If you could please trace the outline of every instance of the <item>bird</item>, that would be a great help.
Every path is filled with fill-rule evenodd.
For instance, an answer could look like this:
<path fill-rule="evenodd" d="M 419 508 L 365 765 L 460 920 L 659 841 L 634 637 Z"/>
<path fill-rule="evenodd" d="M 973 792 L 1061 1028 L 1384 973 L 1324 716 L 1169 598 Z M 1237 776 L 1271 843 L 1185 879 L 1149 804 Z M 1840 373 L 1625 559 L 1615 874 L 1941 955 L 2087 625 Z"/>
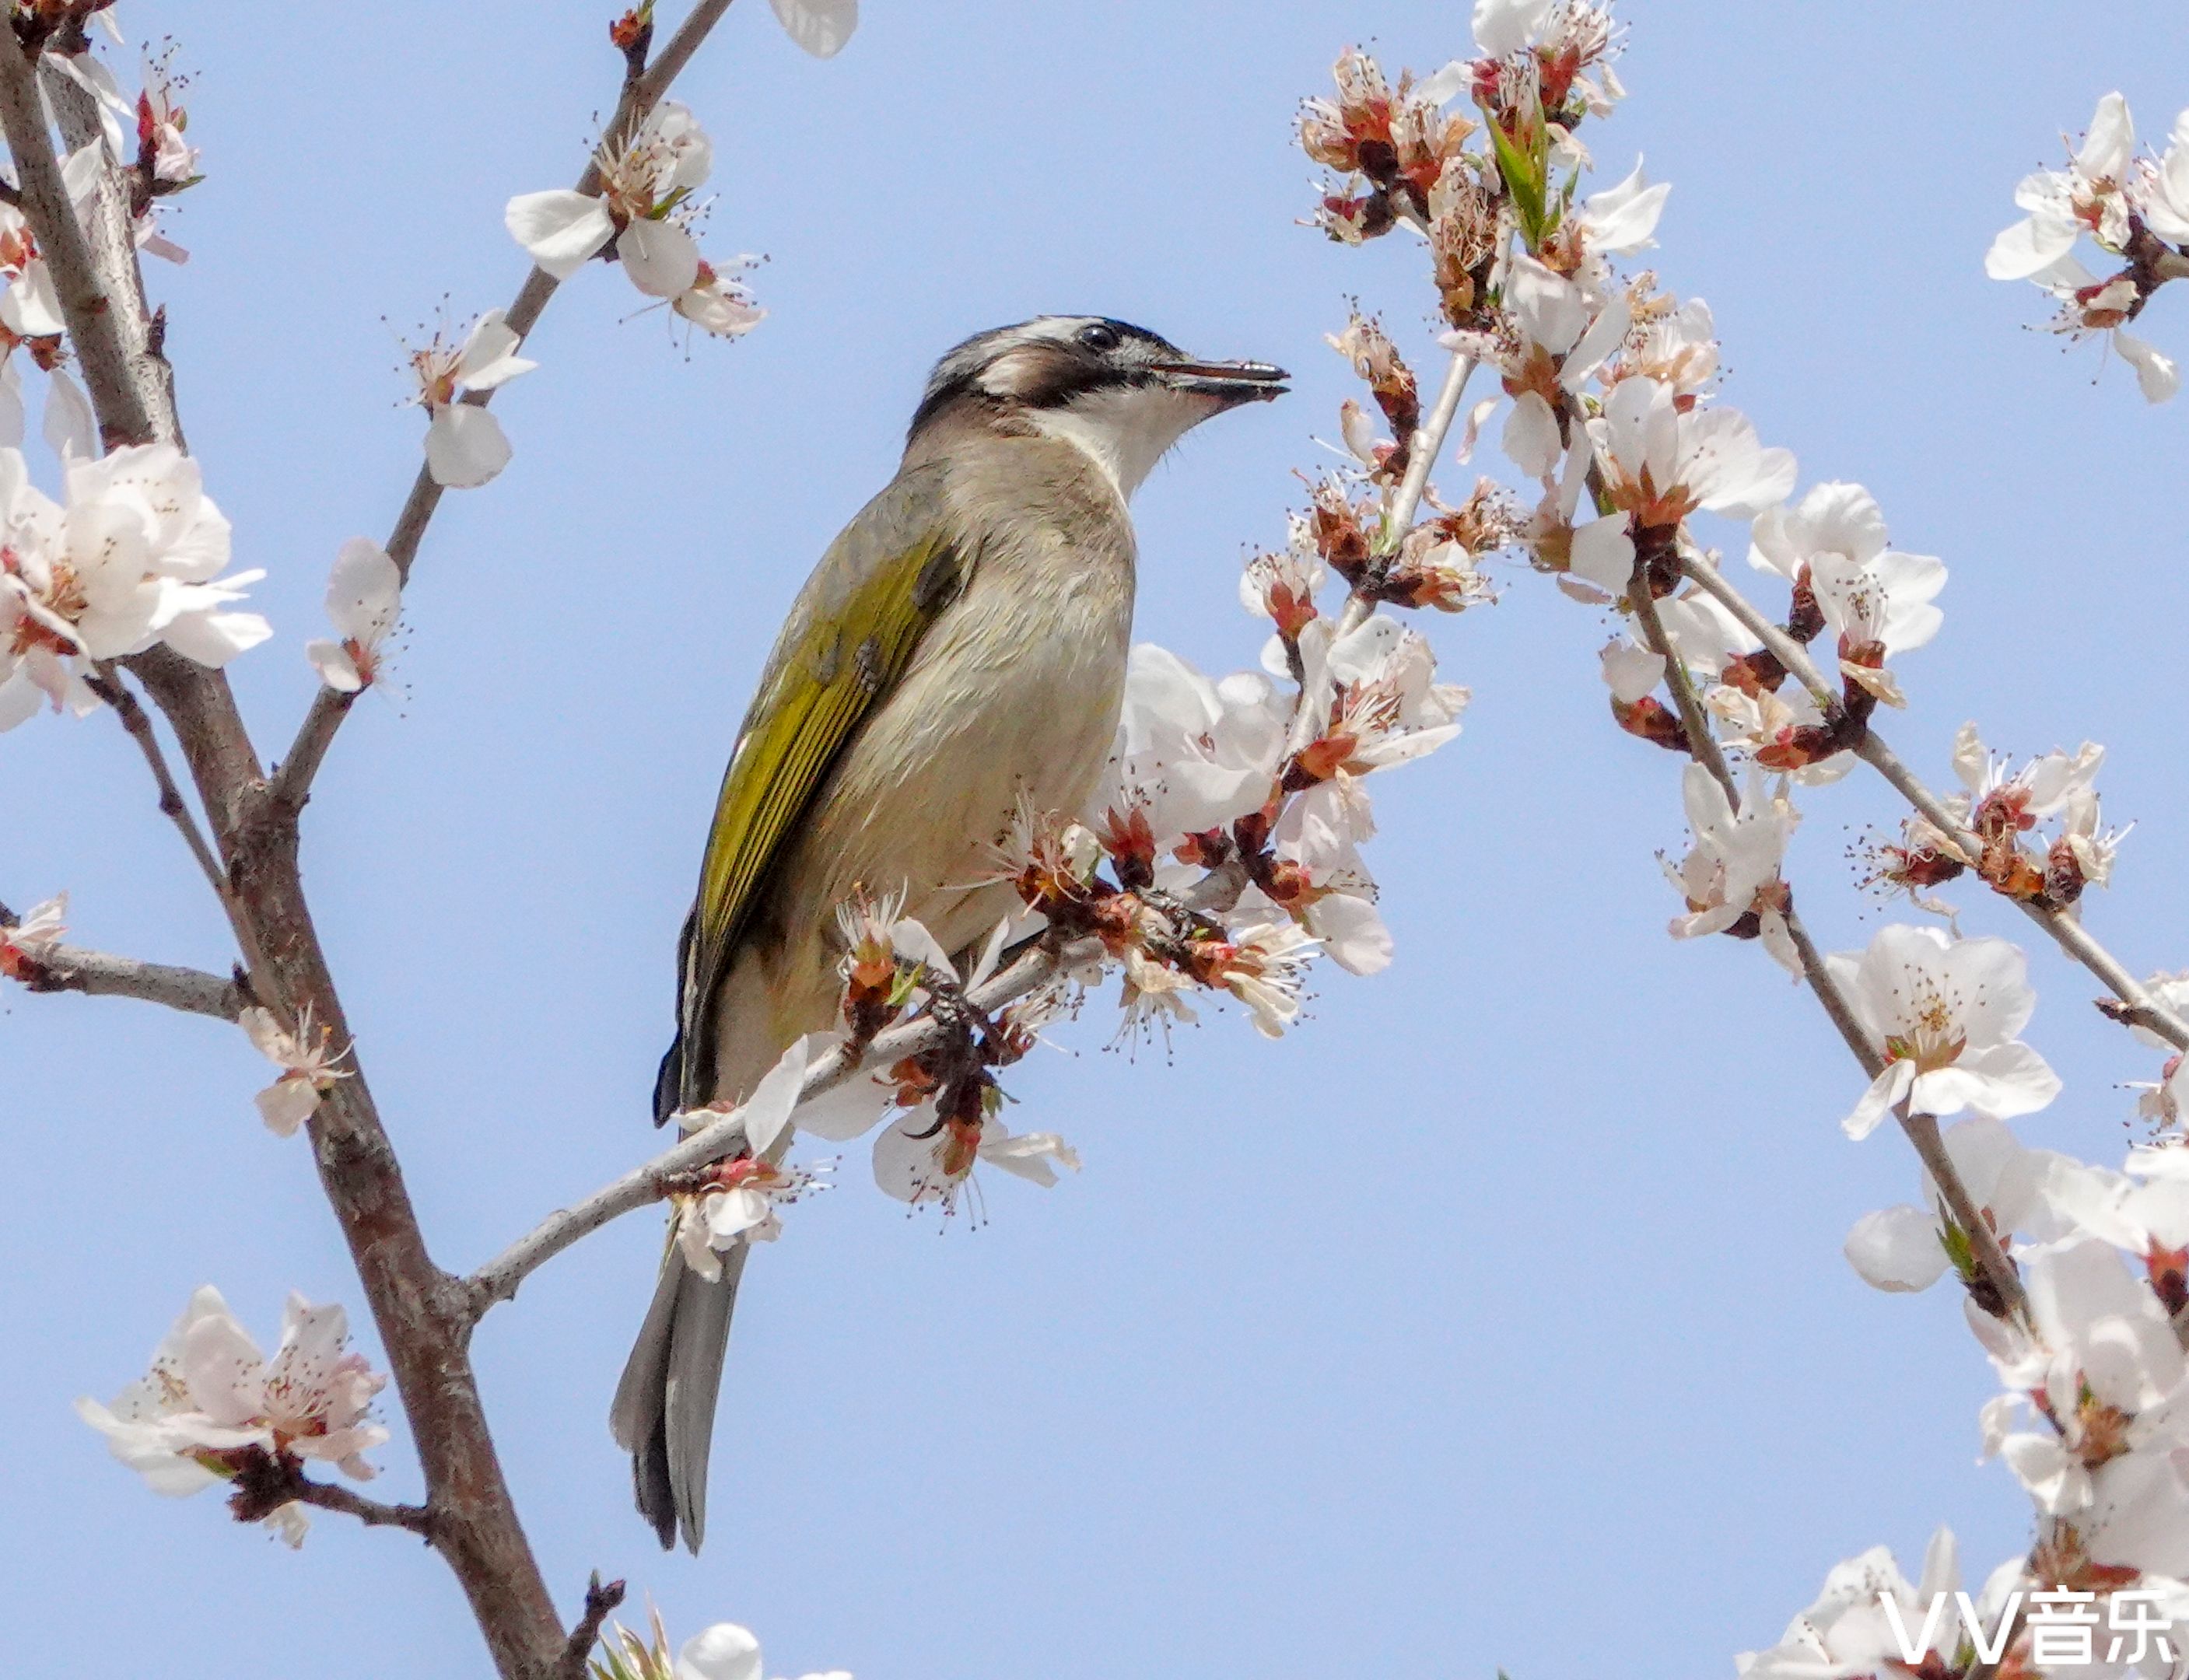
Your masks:
<path fill-rule="evenodd" d="M 1111 754 L 1127 677 L 1137 550 L 1127 502 L 1157 462 L 1191 429 L 1220 413 L 1283 394 L 1289 375 L 1269 363 L 1196 359 L 1156 333 L 1106 316 L 1049 315 L 976 334 L 945 354 L 925 382 L 897 473 L 833 541 L 794 602 L 737 734 L 716 805 L 695 901 L 678 943 L 677 1031 L 655 1082 L 654 1118 L 744 1096 L 794 1041 L 835 1024 L 840 1003 L 839 905 L 860 894 L 891 895 L 951 953 L 975 946 L 1017 902 L 997 875 L 993 849 L 1021 808 L 1078 815 L 1095 794 Z M 739 1243 L 710 1281 L 670 1248 L 610 1410 L 612 1435 L 631 1455 L 636 1503 L 665 1549 L 704 1542 L 709 1454 L 729 1325 L 748 1247 Z"/>

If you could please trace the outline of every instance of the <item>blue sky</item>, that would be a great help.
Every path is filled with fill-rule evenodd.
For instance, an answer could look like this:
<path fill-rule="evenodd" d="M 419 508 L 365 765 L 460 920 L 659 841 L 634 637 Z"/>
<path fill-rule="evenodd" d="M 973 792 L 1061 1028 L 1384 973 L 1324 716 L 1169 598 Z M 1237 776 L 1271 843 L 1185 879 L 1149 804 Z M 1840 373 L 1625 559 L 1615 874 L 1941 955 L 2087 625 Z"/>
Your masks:
<path fill-rule="evenodd" d="M 1680 845 L 1677 763 L 1608 727 L 1592 615 L 1515 568 L 1500 606 L 1428 628 L 1475 702 L 1461 741 L 1382 789 L 1374 863 L 1400 954 L 1378 978 L 1321 977 L 1308 1024 L 1275 1046 L 1228 1015 L 1134 1057 L 1111 1052 L 1102 1004 L 1018 1072 L 1019 1119 L 1072 1137 L 1087 1170 L 1052 1191 L 994 1184 L 987 1227 L 942 1232 L 868 1188 L 863 1151 L 752 1270 L 725 1385 L 707 1555 L 664 1558 L 632 1513 L 604 1413 L 652 1276 L 659 1226 L 637 1215 L 551 1265 L 484 1328 L 478 1352 L 500 1443 L 550 1581 L 568 1604 L 594 1568 L 653 1595 L 676 1630 L 745 1621 L 784 1672 L 840 1665 L 870 1680 L 1008 1674 L 1434 1675 L 1725 1674 L 1735 1649 L 1768 1645 L 1838 1558 L 1883 1541 L 1911 1563 L 1942 1519 L 1983 1571 L 2026 1539 L 2021 1494 L 1974 1451 L 1988 1376 L 1950 1294 L 1877 1296 L 1838 1257 L 1848 1224 L 1914 1189 L 1913 1162 L 1889 1132 L 1853 1146 L 1835 1126 L 1861 1082 L 1818 1014 L 1750 945 L 1671 942 L 1654 851 Z M 1348 382 L 1321 341 L 1356 294 L 1424 356 L 1431 297 L 1401 241 L 1349 253 L 1292 224 L 1310 202 L 1291 113 L 1349 41 L 1427 70 L 1467 48 L 1462 5 L 870 4 L 840 59 L 809 61 L 747 0 L 680 88 L 718 139 L 711 249 L 762 252 L 761 330 L 685 354 L 613 273 L 588 270 L 557 297 L 528 349 L 543 365 L 497 402 L 518 455 L 500 482 L 449 500 L 410 592 L 399 697 L 359 708 L 307 813 L 308 876 L 366 1061 L 439 1259 L 463 1268 L 652 1148 L 647 1095 L 670 1015 L 671 955 L 721 758 L 782 609 L 830 535 L 886 477 L 927 364 L 966 332 L 1045 310 L 1120 314 L 1208 354 L 1285 363 L 1296 393 L 1196 434 L 1142 491 L 1140 631 L 1213 669 L 1251 663 L 1259 636 L 1235 597 L 1242 546 L 1271 542 Z M 2181 410 L 2146 410 L 2126 370 L 2030 331 L 2039 299 L 1981 274 L 2014 182 L 2117 85 L 2154 135 L 2188 99 L 2189 20 L 2160 3 L 1994 9 L 1694 2 L 1629 8 L 1628 106 L 1590 140 L 1609 181 L 1638 154 L 1674 186 L 1654 265 L 1717 312 L 1734 401 L 1819 478 L 1869 484 L 1902 546 L 1947 558 L 1946 631 L 1901 666 L 1914 702 L 1892 738 L 1936 779 L 1964 717 L 2013 750 L 2105 741 L 2108 816 L 2141 824 L 2091 921 L 2139 970 L 2181 964 L 2189 840 L 2178 772 Z M 446 1572 L 414 1542 L 325 1519 L 295 1556 L 198 1501 L 156 1502 L 68 1410 L 122 1386 L 199 1281 L 270 1336 L 286 1288 L 359 1304 L 301 1145 L 268 1137 L 248 1106 L 263 1068 L 238 1034 L 122 1002 L 13 996 L 0 1003 L 10 1168 L 1 1191 L 1 1564 L 33 1605 L 9 1637 L 25 1672 L 464 1677 L 484 1662 Z M 207 178 L 173 222 L 192 263 L 157 271 L 189 435 L 280 634 L 236 670 L 268 752 L 306 704 L 325 569 L 343 537 L 384 534 L 418 458 L 389 327 L 506 303 L 523 269 L 499 222 L 509 194 L 567 184 L 614 88 L 602 8 L 560 4 L 170 7 L 122 0 L 131 38 L 177 34 Z M 19 908 L 65 885 L 86 943 L 221 968 L 223 934 L 111 719 L 39 720 L 0 743 L 8 798 L 0 897 Z M 2107 1157 L 2150 1061 L 2087 1008 L 2090 981 L 2035 952 L 2036 1042 L 2069 1083 L 2025 1140 Z M 1881 787 L 1858 779 L 1810 796 L 1790 873 L 1820 940 L 1846 947 L 1878 925 L 1842 853 L 1894 811 Z M 399 1423 L 378 1491 L 417 1492 Z M 2169 296 L 2151 336 L 2189 348 Z M 2022 931 L 1979 902 L 1970 931 Z"/>

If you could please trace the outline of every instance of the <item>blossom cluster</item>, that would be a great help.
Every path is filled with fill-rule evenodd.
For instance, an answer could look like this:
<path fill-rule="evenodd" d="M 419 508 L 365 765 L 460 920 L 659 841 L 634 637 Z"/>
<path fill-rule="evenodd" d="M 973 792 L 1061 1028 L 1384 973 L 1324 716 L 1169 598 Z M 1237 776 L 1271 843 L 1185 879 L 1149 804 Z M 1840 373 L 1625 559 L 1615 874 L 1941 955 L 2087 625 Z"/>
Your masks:
<path fill-rule="evenodd" d="M 301 1479 L 304 1462 L 325 1462 L 355 1479 L 369 1479 L 376 1473 L 361 1455 L 388 1440 L 387 1430 L 370 1420 L 370 1403 L 387 1381 L 348 1346 L 347 1315 L 339 1305 L 315 1306 L 292 1293 L 285 1310 L 282 1337 L 271 1359 L 267 1358 L 213 1287 L 201 1287 L 155 1351 L 150 1370 L 105 1405 L 85 1397 L 76 1403 L 80 1416 L 105 1437 L 113 1456 L 141 1474 L 155 1493 L 181 1497 L 218 1484 L 230 1483 L 238 1518 L 262 1519 L 291 1547 L 301 1545 L 308 1523 L 299 1501 L 283 1493 Z"/>
<path fill-rule="evenodd" d="M 20 451 L 0 448 L 0 729 L 20 725 L 44 704 L 82 713 L 97 707 L 105 664 L 162 643 L 200 664 L 217 667 L 272 634 L 263 617 L 234 609 L 263 572 L 228 574 L 231 526 L 204 490 L 199 465 L 171 445 L 156 444 L 67 460 L 63 501 L 56 502 L 32 485 Z"/>
<path fill-rule="evenodd" d="M 1946 1678 L 1985 1663 L 2036 1674 L 2061 1660 L 2046 1630 L 2053 1597 L 2174 1637 L 2135 1644 L 2111 1672 L 2163 1673 L 2189 1640 L 2189 1368 L 2175 1315 L 2189 1309 L 2189 1140 L 2181 1130 L 2184 1056 L 2172 1053 L 2138 1100 L 2158 1133 L 2117 1173 L 2022 1145 L 2006 1123 L 2053 1103 L 2062 1082 L 2025 1036 L 2035 1007 L 2023 953 L 2004 938 L 1966 936 L 1934 890 L 1964 874 L 2037 914 L 2073 920 L 2089 887 L 2110 881 L 2121 836 L 2101 823 L 2095 744 L 2018 764 L 1996 757 L 1969 725 L 1954 744 L 1960 792 L 1925 807 L 1874 853 L 1873 882 L 1947 918 L 1947 926 L 1886 925 L 1861 950 L 1820 959 L 1804 942 L 1784 868 L 1802 793 L 1849 773 L 1879 710 L 1904 705 L 1900 661 L 1937 636 L 1944 563 L 1892 546 L 1878 503 L 1860 484 L 1825 481 L 1798 495 L 1798 463 L 1719 397 L 1719 352 L 1709 307 L 1615 266 L 1652 245 L 1666 193 L 1635 170 L 1608 192 L 1586 191 L 1590 156 L 1574 132 L 1617 98 L 1609 20 L 1585 4 L 1479 0 L 1477 58 L 1418 83 L 1350 52 L 1338 60 L 1337 95 L 1306 107 L 1302 145 L 1351 184 L 1326 192 L 1316 222 L 1347 243 L 1408 228 L 1423 238 L 1455 356 L 1497 376 L 1499 393 L 1469 412 L 1460 452 L 1492 429 L 1532 502 L 1516 530 L 1531 566 L 1623 625 L 1600 658 L 1616 725 L 1682 755 L 1689 849 L 1664 868 L 1683 905 L 1671 934 L 1755 938 L 1796 976 L 1825 990 L 1871 1076 L 1842 1123 L 1858 1139 L 1892 1117 L 1914 1129 L 1959 1116 L 1916 1202 L 1864 1217 L 1845 1249 L 1859 1275 L 1884 1290 L 1920 1290 L 1951 1271 L 1966 1290 L 1969 1321 L 2002 1386 L 1976 1432 L 2030 1494 L 2037 1543 L 1960 1600 L 1953 1541 L 1943 1530 L 1915 1587 L 1881 1549 L 1842 1564 L 1778 1647 L 1740 1660 L 1756 1680 L 1892 1672 Z M 2189 135 L 2158 162 L 2135 161 L 2124 107 L 2108 100 L 2070 175 L 2032 178 L 2022 196 L 2031 218 L 1994 247 L 1992 267 L 2065 286 L 2071 246 L 2087 235 L 2131 264 L 2115 287 L 2173 277 L 2176 174 L 2189 182 Z M 1374 323 L 1357 323 L 1342 342 L 1400 438 L 1419 409 L 1416 383 Z M 1750 608 L 1701 533 L 1705 518 L 1732 523 L 1753 572 L 1788 591 L 1781 618 Z M 1396 478 L 1408 461 L 1352 413 L 1344 444 L 1369 484 Z M 1281 627 L 1296 610 L 1291 578 L 1273 568 L 1264 585 Z M 2147 989 L 2165 1009 L 2189 1001 L 2189 977 L 2156 976 Z M 1433 106 L 1464 87 L 1480 121 L 1441 117 Z M 2095 291 L 2080 296 L 2080 326 L 2116 328 Z M 2147 388 L 2171 364 L 2130 341 Z"/>
<path fill-rule="evenodd" d="M 751 259 L 743 257 L 717 264 L 704 257 L 691 228 L 704 206 L 696 195 L 712 170 L 713 144 L 687 106 L 665 100 L 648 113 L 627 138 L 612 134 L 602 140 L 595 156 L 600 186 L 597 192 L 557 189 L 521 195 L 510 200 L 504 216 L 508 230 L 545 273 L 562 280 L 598 256 L 614 261 L 641 294 L 667 303 L 677 315 L 713 336 L 734 338 L 751 330 L 764 316 L 737 278 Z"/>
<path fill-rule="evenodd" d="M 1972 722 L 1957 733 L 1952 762 L 1962 789 L 1943 801 L 1954 832 L 1949 833 L 1920 813 L 1905 818 L 1898 840 L 1877 846 L 1872 884 L 1884 892 L 1903 891 L 1919 906 L 1952 917 L 1952 907 L 1926 895 L 1929 890 L 1973 870 L 1978 879 L 2009 899 L 2073 915 L 2088 885 L 2108 884 L 2125 830 L 2104 828 L 2095 781 L 2105 749 L 2087 741 L 2073 755 L 2057 749 L 2013 768 L 1986 747 Z"/>
<path fill-rule="evenodd" d="M 1880 1618 L 1878 1592 L 1901 1598 L 1908 1629 L 1959 1584 L 1930 1566 L 1913 1598 L 1882 1550 L 1837 1569 L 1823 1599 L 1791 1626 L 1778 1648 L 1742 1660 L 1751 1680 L 1816 1672 L 1820 1661 L 1847 1673 L 1888 1660 L 1916 1667 L 1927 1647 L 1941 1676 L 1968 1673 L 1987 1643 L 2033 1673 L 2107 1662 L 2113 1674 L 2169 1675 L 2189 1642 L 2189 1366 L 2177 1327 L 2189 1301 L 2189 1151 L 2178 1134 L 2132 1151 L 2119 1172 L 2022 1145 L 2001 1120 L 1978 1112 L 1943 1133 L 1943 1150 L 1987 1225 L 2009 1246 L 2028 1306 L 2012 1312 L 1985 1293 L 1968 1242 L 1926 1174 L 1920 1201 L 1866 1215 L 1848 1236 L 1847 1256 L 1865 1280 L 1886 1291 L 1922 1290 L 1952 1269 L 1970 1287 L 1969 1322 L 1995 1371 L 2002 1390 L 1980 1410 L 1977 1434 L 1983 1457 L 2000 1459 L 2029 1495 L 2037 1529 L 2033 1548 L 2001 1564 L 1960 1620 L 1912 1643 Z M 2044 1602 L 2073 1603 L 2085 1626 L 2137 1626 L 2158 1636 L 2130 1646 L 2102 1638 L 2078 1658 L 2048 1641 Z M 1865 1604 L 1844 1591 L 1851 1571 L 1866 1575 Z M 2018 1632 L 2007 1604 L 2016 1595 L 2024 1602 Z"/>
<path fill-rule="evenodd" d="M 1078 813 L 1023 809 L 996 848 L 992 881 L 1013 886 L 1021 903 L 974 952 L 947 952 L 897 900 L 856 900 L 840 908 L 843 1025 L 794 1044 L 742 1104 L 710 1104 L 680 1117 L 688 1130 L 736 1117 L 744 1140 L 736 1155 L 670 1185 L 678 1248 L 695 1270 L 713 1277 L 729 1248 L 779 1234 L 778 1208 L 820 1188 L 826 1168 L 784 1163 L 795 1133 L 843 1143 L 871 1133 L 874 1179 L 892 1197 L 953 1214 L 977 1190 L 981 1164 L 1048 1186 L 1080 1162 L 1071 1145 L 1049 1131 L 1014 1132 L 1004 1123 L 1001 1074 L 1114 975 L 1123 1039 L 1196 1021 L 1200 998 L 1234 1001 L 1264 1036 L 1278 1037 L 1301 1017 L 1304 983 L 1318 956 L 1356 976 L 1379 972 L 1393 953 L 1362 846 L 1375 833 L 1370 776 L 1420 758 L 1457 737 L 1468 692 L 1439 681 L 1429 641 L 1384 608 L 1458 611 L 1489 598 L 1480 565 L 1519 530 L 1518 510 L 1486 486 L 1401 529 L 1390 518 L 1394 441 L 1374 438 L 1356 403 L 1340 419 L 1355 444 L 1349 464 L 1315 485 L 1310 507 L 1291 518 L 1286 547 L 1252 556 L 1242 574 L 1242 603 L 1271 625 L 1259 668 L 1213 680 L 1177 653 L 1151 643 L 1133 648 L 1106 786 Z M 1332 342 L 1355 365 L 1394 432 L 1412 440 L 1414 377 L 1380 331 L 1359 320 Z M 943 1027 L 933 1046 L 801 1100 L 809 1070 L 825 1055 L 862 1052 L 886 1027 L 919 1018 Z M 1058 960 L 1058 971 L 1031 994 L 988 1014 L 970 1001 L 1015 953 L 1039 945 Z M 1343 607 L 1326 612 L 1334 579 L 1345 585 Z"/>
<path fill-rule="evenodd" d="M 40 62 L 83 90 L 100 118 L 100 136 L 60 158 L 63 184 L 77 216 L 86 221 L 111 181 L 118 178 L 135 244 L 144 252 L 180 263 L 189 254 L 161 231 L 161 208 L 167 201 L 201 182 L 199 150 L 187 140 L 188 112 L 180 98 L 186 81 L 173 71 L 173 51 L 142 55 L 139 88 L 131 93 L 79 30 L 45 39 Z M 57 450 L 84 457 L 96 453 L 92 410 L 82 387 L 67 371 L 60 300 L 45 256 L 19 204 L 0 205 L 0 445 L 20 446 L 25 434 L 20 350 L 48 379 L 43 432 Z M 110 7 L 93 12 L 118 44 L 122 43 Z"/>
<path fill-rule="evenodd" d="M 2053 330 L 2075 338 L 2099 336 L 2134 369 L 2141 393 L 2152 403 L 2164 401 L 2177 393 L 2181 381 L 2177 361 L 2125 327 L 2139 317 L 2158 287 L 2189 272 L 2189 110 L 2177 118 L 2165 152 L 2154 157 L 2139 151 L 2128 102 L 2117 92 L 2104 95 L 2067 168 L 2036 171 L 2019 183 L 2013 199 L 2026 215 L 1998 235 L 1985 257 L 1986 272 L 1995 280 L 2033 281 L 2058 301 Z M 2117 268 L 2102 277 L 2093 274 L 2074 253 L 2085 240 Z"/>

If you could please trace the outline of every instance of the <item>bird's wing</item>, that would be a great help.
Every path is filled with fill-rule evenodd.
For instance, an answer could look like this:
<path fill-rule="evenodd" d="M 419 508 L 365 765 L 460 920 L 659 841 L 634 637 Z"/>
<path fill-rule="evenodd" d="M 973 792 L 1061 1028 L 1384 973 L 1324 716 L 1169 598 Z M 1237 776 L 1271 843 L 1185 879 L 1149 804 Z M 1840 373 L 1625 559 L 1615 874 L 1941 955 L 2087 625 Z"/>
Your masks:
<path fill-rule="evenodd" d="M 902 474 L 845 528 L 804 587 L 778 638 L 724 774 L 703 863 L 699 892 L 680 951 L 679 1038 L 665 1063 L 656 1099 L 657 1123 L 676 1108 L 711 1098 L 714 999 L 730 968 L 772 863 L 821 789 L 833 764 L 871 709 L 893 689 L 925 631 L 962 588 L 971 560 L 947 536 L 938 471 L 929 467 Z"/>

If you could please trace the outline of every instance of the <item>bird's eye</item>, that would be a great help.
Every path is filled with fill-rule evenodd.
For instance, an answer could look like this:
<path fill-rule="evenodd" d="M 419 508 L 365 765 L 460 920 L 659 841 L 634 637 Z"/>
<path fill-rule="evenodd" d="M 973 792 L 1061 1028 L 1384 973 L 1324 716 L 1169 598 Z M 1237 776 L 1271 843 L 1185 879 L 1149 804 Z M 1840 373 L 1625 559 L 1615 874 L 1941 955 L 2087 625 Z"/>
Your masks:
<path fill-rule="evenodd" d="M 1079 342 L 1086 348 L 1100 352 L 1107 352 L 1118 348 L 1122 338 L 1115 328 L 1105 323 L 1096 323 L 1082 329 L 1078 336 Z"/>

